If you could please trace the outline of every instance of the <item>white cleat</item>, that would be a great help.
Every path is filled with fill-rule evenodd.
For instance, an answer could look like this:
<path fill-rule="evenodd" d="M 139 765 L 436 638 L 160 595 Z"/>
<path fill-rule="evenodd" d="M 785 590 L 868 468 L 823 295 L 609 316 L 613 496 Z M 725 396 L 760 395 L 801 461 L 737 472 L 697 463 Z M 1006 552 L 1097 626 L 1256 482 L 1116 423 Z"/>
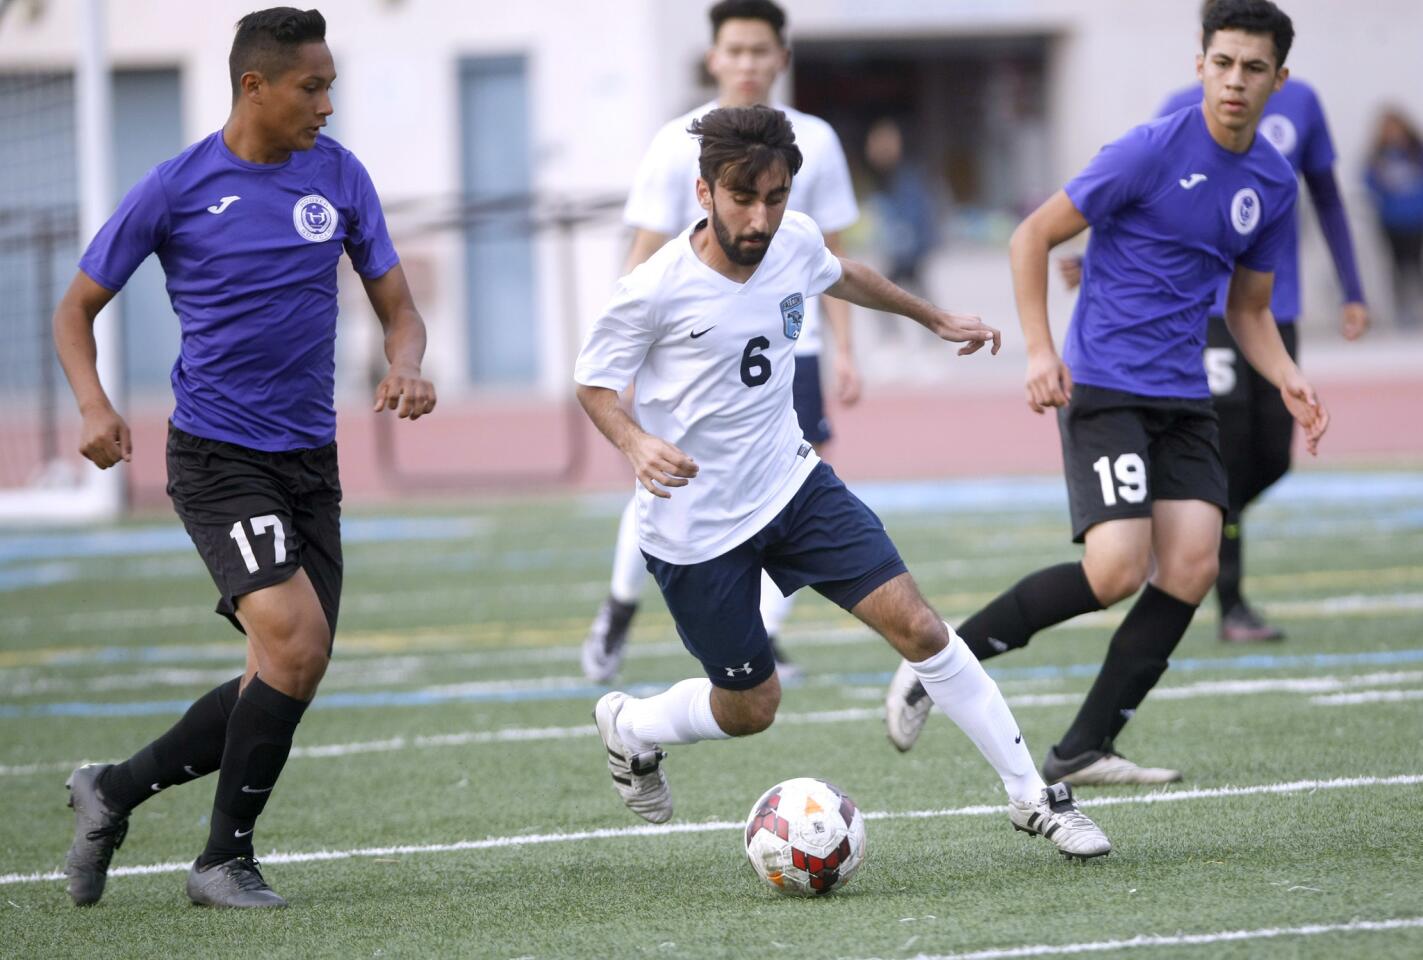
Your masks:
<path fill-rule="evenodd" d="M 1036 801 L 1010 801 L 1010 820 L 1015 829 L 1034 835 L 1041 835 L 1052 841 L 1064 856 L 1083 860 L 1108 854 L 1111 850 L 1111 843 L 1098 826 L 1078 809 L 1068 784 L 1059 783 L 1047 786 Z"/>
<path fill-rule="evenodd" d="M 655 745 L 647 752 L 631 754 L 617 733 L 616 718 L 629 697 L 623 692 L 610 692 L 598 700 L 594 713 L 594 719 L 606 750 L 608 767 L 617 790 L 627 807 L 650 823 L 664 823 L 672 818 L 673 806 L 669 785 L 660 765 L 666 755 Z"/>
<path fill-rule="evenodd" d="M 1183 777 L 1180 771 L 1167 768 L 1143 767 L 1110 750 L 1092 751 L 1067 760 L 1060 758 L 1053 747 L 1043 765 L 1044 779 L 1079 785 L 1103 786 L 1108 785 L 1157 785 L 1181 781 Z"/>
<path fill-rule="evenodd" d="M 886 714 L 887 734 L 890 741 L 900 752 L 906 752 L 912 748 L 922 732 L 933 705 L 932 701 L 907 660 L 902 659 L 891 680 L 886 697 Z"/>

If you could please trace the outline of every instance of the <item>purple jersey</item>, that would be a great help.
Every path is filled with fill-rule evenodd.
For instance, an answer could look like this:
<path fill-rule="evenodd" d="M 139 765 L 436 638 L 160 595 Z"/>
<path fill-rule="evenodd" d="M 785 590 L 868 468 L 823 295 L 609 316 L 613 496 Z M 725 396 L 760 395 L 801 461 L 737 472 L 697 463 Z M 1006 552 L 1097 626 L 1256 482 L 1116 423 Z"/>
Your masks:
<path fill-rule="evenodd" d="M 1337 155 L 1315 90 L 1302 81 L 1291 79 L 1268 100 L 1258 129 L 1261 134 L 1281 152 L 1297 173 L 1328 172 L 1333 166 Z M 1298 229 L 1296 224 L 1289 232 L 1276 273 L 1272 298 L 1272 310 L 1278 322 L 1293 322 L 1301 312 L 1299 281 Z M 1158 118 L 1190 106 L 1200 108 L 1203 88 L 1198 84 L 1178 91 L 1170 97 L 1158 112 Z M 1219 289 L 1211 313 L 1216 316 L 1224 316 L 1227 282 Z"/>
<path fill-rule="evenodd" d="M 1206 398 L 1210 396 L 1202 360 L 1208 309 L 1218 287 L 1233 273 L 1236 263 L 1261 272 L 1274 272 L 1293 227 L 1297 190 L 1294 173 L 1278 151 L 1260 136 L 1243 155 L 1225 150 L 1209 134 L 1201 110 L 1192 108 L 1137 127 L 1104 148 L 1064 190 L 1093 228 L 1084 260 L 1081 291 L 1066 338 L 1064 358 L 1076 382 L 1153 397 Z"/>
<path fill-rule="evenodd" d="M 79 268 L 101 286 L 117 292 L 146 257 L 156 251 L 166 275 L 166 287 L 181 325 L 181 347 L 171 377 L 175 397 L 174 426 L 194 435 L 266 451 L 320 447 L 335 439 L 334 352 L 337 312 L 337 264 L 344 248 L 361 277 L 376 279 L 398 263 L 374 186 L 362 164 L 347 150 L 323 135 L 311 150 L 295 152 L 283 164 L 255 164 L 240 159 L 227 148 L 220 130 L 153 169 L 130 191 L 92 241 Z"/>

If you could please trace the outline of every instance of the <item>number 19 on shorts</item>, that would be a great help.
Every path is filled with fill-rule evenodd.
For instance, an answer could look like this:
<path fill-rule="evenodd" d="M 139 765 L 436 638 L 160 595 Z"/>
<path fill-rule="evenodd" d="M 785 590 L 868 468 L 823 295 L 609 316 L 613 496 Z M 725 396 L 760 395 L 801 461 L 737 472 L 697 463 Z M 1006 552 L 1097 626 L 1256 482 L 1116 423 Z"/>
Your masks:
<path fill-rule="evenodd" d="M 1142 457 L 1136 453 L 1124 453 L 1114 459 L 1105 455 L 1097 459 L 1091 466 L 1099 478 L 1104 505 L 1109 507 L 1116 506 L 1119 498 L 1127 503 L 1136 504 L 1144 501 L 1147 494 L 1147 475 Z"/>

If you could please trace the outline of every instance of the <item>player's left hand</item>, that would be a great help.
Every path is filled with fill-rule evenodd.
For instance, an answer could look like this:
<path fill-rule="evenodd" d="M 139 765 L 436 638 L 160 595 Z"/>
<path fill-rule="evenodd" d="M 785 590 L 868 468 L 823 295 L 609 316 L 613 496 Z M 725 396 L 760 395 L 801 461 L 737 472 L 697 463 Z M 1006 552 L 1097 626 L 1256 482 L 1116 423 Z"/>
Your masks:
<path fill-rule="evenodd" d="M 844 353 L 837 353 L 835 361 L 835 377 L 837 398 L 841 404 L 847 407 L 855 405 L 861 397 L 862 391 L 862 384 L 858 370 L 852 358 Z"/>
<path fill-rule="evenodd" d="M 965 343 L 957 352 L 959 356 L 968 355 L 976 352 L 987 343 L 991 343 L 991 353 L 995 355 L 999 352 L 1001 345 L 1001 331 L 985 325 L 980 316 L 953 313 L 941 310 L 936 312 L 928 326 L 931 331 L 945 341 Z"/>
<path fill-rule="evenodd" d="M 433 384 L 421 376 L 418 368 L 402 365 L 392 365 L 385 377 L 376 388 L 374 411 L 378 412 L 384 409 L 396 409 L 398 417 L 414 420 L 434 409 L 436 405 L 436 393 Z"/>
<path fill-rule="evenodd" d="M 1342 310 L 1341 332 L 1346 340 L 1353 341 L 1363 336 L 1368 330 L 1371 324 L 1371 319 L 1368 308 L 1363 302 L 1350 302 L 1344 304 Z"/>
<path fill-rule="evenodd" d="M 1307 448 L 1311 455 L 1317 455 L 1319 441 L 1327 429 L 1330 419 L 1328 411 L 1319 400 L 1313 388 L 1296 372 L 1287 377 L 1281 386 L 1281 394 L 1287 409 L 1304 430 Z"/>

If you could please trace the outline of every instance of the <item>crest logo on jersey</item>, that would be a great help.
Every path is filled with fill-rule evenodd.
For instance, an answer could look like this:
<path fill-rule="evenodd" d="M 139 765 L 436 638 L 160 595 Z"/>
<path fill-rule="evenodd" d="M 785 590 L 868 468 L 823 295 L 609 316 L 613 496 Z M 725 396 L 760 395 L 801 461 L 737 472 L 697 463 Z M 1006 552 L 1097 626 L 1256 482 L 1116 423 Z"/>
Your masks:
<path fill-rule="evenodd" d="M 782 317 L 785 336 L 790 339 L 798 339 L 802 328 L 804 315 L 804 299 L 801 293 L 794 293 L 781 300 L 779 306 Z"/>
<path fill-rule="evenodd" d="M 1289 157 L 1294 151 L 1298 143 L 1298 134 L 1295 126 L 1289 118 L 1281 114 L 1271 114 L 1262 118 L 1259 125 L 1259 131 L 1282 155 Z"/>
<path fill-rule="evenodd" d="M 1236 192 L 1231 203 L 1230 220 L 1235 231 L 1242 235 L 1248 235 L 1256 229 L 1261 219 L 1261 203 L 1258 195 L 1253 188 L 1245 187 Z"/>
<path fill-rule="evenodd" d="M 296 202 L 293 211 L 293 222 L 298 233 L 306 240 L 312 242 L 324 242 L 331 239 L 337 227 L 338 215 L 333 205 L 321 195 L 311 194 L 303 197 Z"/>

